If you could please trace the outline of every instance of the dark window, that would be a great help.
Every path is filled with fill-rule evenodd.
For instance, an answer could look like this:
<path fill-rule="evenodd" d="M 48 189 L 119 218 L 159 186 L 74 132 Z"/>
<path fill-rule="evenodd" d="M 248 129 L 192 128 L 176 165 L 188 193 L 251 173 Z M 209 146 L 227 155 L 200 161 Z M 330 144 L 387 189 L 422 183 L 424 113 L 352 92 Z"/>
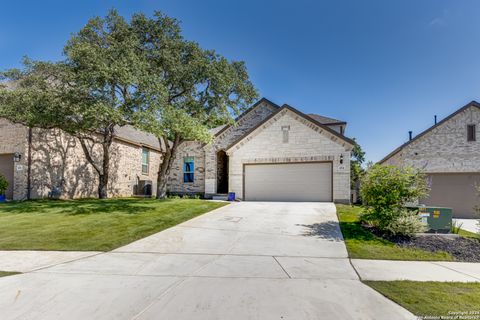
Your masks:
<path fill-rule="evenodd" d="M 194 157 L 184 157 L 184 182 L 187 183 L 193 183 L 194 181 Z"/>
<path fill-rule="evenodd" d="M 142 151 L 142 173 L 144 174 L 148 174 L 149 170 L 149 150 L 145 148 L 143 148 Z"/>
<path fill-rule="evenodd" d="M 476 125 L 472 124 L 467 126 L 467 141 L 476 141 Z"/>

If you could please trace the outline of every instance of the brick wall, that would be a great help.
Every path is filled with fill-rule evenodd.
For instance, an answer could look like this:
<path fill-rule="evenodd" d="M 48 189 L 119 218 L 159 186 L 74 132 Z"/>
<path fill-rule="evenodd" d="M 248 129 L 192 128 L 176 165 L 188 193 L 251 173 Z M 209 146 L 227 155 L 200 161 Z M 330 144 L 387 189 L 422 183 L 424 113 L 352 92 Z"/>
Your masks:
<path fill-rule="evenodd" d="M 456 115 L 447 121 L 418 139 L 413 141 L 384 163 L 387 164 L 401 166 L 406 165 L 415 167 L 423 170 L 428 173 L 453 172 L 480 172 L 480 109 L 476 107 L 473 106 Z M 467 141 L 467 124 L 476 124 L 477 132 L 477 141 L 471 142 Z"/>
<path fill-rule="evenodd" d="M 92 166 L 87 162 L 78 140 L 59 130 L 48 130 L 34 129 L 32 139 L 32 157 L 31 192 L 32 198 L 42 198 L 47 197 L 49 192 L 56 187 L 62 189 L 62 198 L 97 197 L 98 177 Z M 151 180 L 153 184 L 153 193 L 156 189 L 157 174 L 162 156 L 158 151 L 150 149 L 149 173 L 143 175 L 141 164 L 142 147 L 121 141 L 116 139 L 111 146 L 111 168 L 108 189 L 110 197 L 119 197 L 132 196 L 134 189 L 139 180 Z M 0 154 L 18 152 L 22 153 L 22 160 L 15 165 L 14 199 L 23 200 L 27 198 L 28 129 L 20 125 L 14 125 L 4 120 L 0 120 L 0 136 L 4 137 L 0 149 Z M 101 161 L 98 147 L 94 157 L 99 165 Z"/>

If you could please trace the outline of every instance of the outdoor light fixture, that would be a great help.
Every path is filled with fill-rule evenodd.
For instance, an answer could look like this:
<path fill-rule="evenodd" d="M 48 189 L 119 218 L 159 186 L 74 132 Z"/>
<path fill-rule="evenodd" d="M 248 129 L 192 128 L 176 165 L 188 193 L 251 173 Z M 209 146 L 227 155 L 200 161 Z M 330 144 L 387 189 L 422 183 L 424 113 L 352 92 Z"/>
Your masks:
<path fill-rule="evenodd" d="M 13 161 L 16 162 L 20 162 L 21 158 L 21 154 L 17 152 L 14 154 Z"/>
<path fill-rule="evenodd" d="M 343 161 L 344 157 L 342 153 L 340 156 L 340 162 L 339 160 L 340 164 L 343 164 Z"/>

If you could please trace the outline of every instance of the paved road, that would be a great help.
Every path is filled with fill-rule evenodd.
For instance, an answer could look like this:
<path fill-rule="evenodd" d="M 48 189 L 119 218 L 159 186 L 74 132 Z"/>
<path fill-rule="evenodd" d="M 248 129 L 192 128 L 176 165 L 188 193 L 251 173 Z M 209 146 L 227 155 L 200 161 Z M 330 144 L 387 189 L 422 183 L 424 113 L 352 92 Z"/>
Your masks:
<path fill-rule="evenodd" d="M 260 319 L 414 319 L 413 315 L 361 283 L 350 264 L 338 225 L 334 205 L 325 203 L 276 203 L 245 202 L 235 203 L 108 253 L 83 258 L 21 275 L 0 278 L 0 301 L 1 319 L 116 319 L 240 319 Z"/>

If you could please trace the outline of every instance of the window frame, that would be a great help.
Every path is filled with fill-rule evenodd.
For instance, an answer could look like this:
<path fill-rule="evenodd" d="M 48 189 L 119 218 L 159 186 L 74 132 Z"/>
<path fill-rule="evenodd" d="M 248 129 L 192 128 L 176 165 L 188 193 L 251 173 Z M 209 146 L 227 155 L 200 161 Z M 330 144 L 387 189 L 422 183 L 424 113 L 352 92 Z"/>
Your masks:
<path fill-rule="evenodd" d="M 141 156 L 141 170 L 142 174 L 147 175 L 149 174 L 150 160 L 150 151 L 148 148 L 142 147 Z M 146 152 L 146 163 L 144 163 L 144 155 Z M 146 167 L 146 170 L 144 170 L 144 167 Z"/>
<path fill-rule="evenodd" d="M 195 181 L 195 157 L 193 156 L 184 156 L 183 159 L 183 183 L 194 183 Z M 190 169 L 188 172 L 186 169 L 186 163 L 190 163 L 192 164 Z M 188 174 L 192 175 L 192 177 L 191 181 L 187 181 L 186 176 Z M 187 161 L 187 159 L 190 160 L 192 161 Z"/>
<path fill-rule="evenodd" d="M 477 141 L 476 136 L 476 124 L 467 124 L 467 142 L 473 142 Z"/>

